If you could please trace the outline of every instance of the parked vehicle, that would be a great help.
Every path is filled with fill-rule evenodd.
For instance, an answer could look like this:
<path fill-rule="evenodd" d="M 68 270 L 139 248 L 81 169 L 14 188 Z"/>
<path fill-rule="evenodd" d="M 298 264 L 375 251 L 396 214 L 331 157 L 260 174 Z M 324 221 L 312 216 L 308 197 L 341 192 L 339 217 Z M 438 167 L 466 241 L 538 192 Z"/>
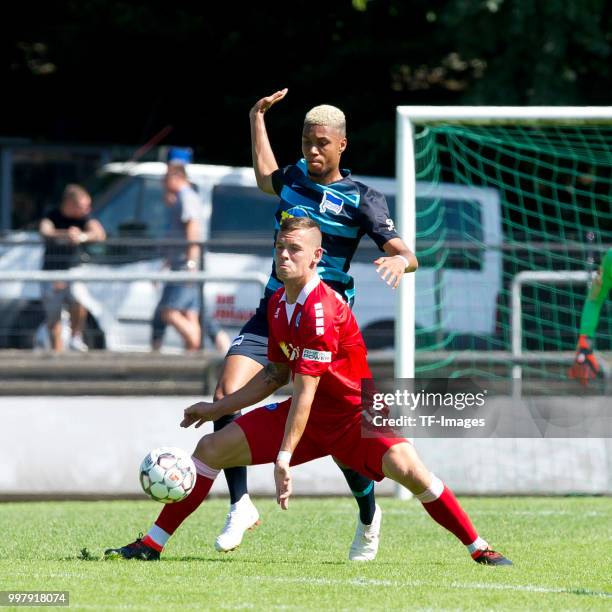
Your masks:
<path fill-rule="evenodd" d="M 210 242 L 205 257 L 206 269 L 230 273 L 245 271 L 269 272 L 271 267 L 273 219 L 277 199 L 258 190 L 252 169 L 193 164 L 188 167 L 188 175 L 203 201 L 202 222 L 209 231 Z M 502 261 L 500 252 L 494 249 L 476 250 L 461 258 L 434 247 L 419 253 L 420 267 L 416 276 L 417 307 L 416 322 L 421 328 L 461 334 L 493 334 L 495 330 L 497 296 L 501 288 Z M 162 179 L 167 167 L 162 162 L 126 163 L 105 164 L 94 184 L 88 186 L 94 197 L 94 214 L 105 227 L 108 238 L 139 238 L 160 239 L 165 234 L 167 210 L 162 199 Z M 417 234 L 433 245 L 451 240 L 498 245 L 502 242 L 499 194 L 492 189 L 443 184 L 434 185 L 419 183 L 417 187 Z M 87 283 L 88 307 L 92 315 L 89 325 L 95 345 L 113 350 L 148 350 L 152 315 L 159 296 L 160 286 L 142 281 L 127 285 L 120 283 Z M 355 314 L 371 349 L 393 346 L 394 293 L 382 284 L 371 262 L 380 255 L 373 243 L 365 236 L 350 267 L 356 283 Z M 203 294 L 205 309 L 231 333 L 237 331 L 252 314 L 261 294 L 261 288 L 250 283 L 205 283 Z M 118 246 L 111 243 L 92 244 L 86 251 L 85 269 L 161 270 L 163 262 L 163 248 L 149 245 Z M 40 291 L 37 283 L 3 283 L 0 289 L 0 310 L 27 336 L 19 345 L 28 345 L 43 319 L 33 315 Z M 43 247 L 21 244 L 26 240 L 38 240 L 37 234 L 21 232 L 10 236 L 12 245 L 0 246 L 0 269 L 40 269 Z M 355 176 L 385 194 L 393 217 L 396 188 L 394 179 Z M 178 348 L 181 344 L 177 336 L 170 331 L 165 346 Z M 0 331 L 0 346 L 15 345 L 15 339 Z"/>

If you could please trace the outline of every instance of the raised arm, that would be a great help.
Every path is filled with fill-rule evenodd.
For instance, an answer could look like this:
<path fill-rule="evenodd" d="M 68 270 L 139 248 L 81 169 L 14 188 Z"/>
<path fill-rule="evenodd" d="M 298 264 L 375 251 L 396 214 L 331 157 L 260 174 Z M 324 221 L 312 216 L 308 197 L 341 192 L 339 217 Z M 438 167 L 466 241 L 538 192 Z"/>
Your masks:
<path fill-rule="evenodd" d="M 260 99 L 252 108 L 249 113 L 250 121 L 253 165 L 258 187 L 263 191 L 267 193 L 274 194 L 272 179 L 272 174 L 278 167 L 267 133 L 264 119 L 264 115 L 270 107 L 285 97 L 288 90 L 286 88 L 276 92 L 270 96 Z"/>

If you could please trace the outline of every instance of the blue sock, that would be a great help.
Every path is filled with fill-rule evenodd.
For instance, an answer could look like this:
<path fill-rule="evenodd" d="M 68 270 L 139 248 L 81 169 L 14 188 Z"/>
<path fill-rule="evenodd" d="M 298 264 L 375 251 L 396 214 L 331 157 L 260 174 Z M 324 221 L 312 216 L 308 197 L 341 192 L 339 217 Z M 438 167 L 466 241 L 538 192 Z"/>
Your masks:
<path fill-rule="evenodd" d="M 360 519 L 363 524 L 368 525 L 372 523 L 375 511 L 375 503 L 374 482 L 351 469 L 340 467 L 341 470 L 354 496 L 359 508 Z"/>
<path fill-rule="evenodd" d="M 240 467 L 228 468 L 224 470 L 230 496 L 230 503 L 233 504 L 240 500 L 244 494 L 248 494 L 247 479 L 247 468 L 241 465 Z M 213 423 L 214 431 L 218 431 L 239 417 L 240 413 L 233 414 L 224 416 Z"/>

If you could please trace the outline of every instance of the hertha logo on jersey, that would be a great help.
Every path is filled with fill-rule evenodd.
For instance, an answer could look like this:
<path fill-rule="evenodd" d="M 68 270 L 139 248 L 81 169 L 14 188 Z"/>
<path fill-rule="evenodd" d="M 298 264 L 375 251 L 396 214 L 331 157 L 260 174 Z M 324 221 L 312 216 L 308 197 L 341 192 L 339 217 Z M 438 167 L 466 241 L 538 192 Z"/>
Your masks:
<path fill-rule="evenodd" d="M 326 190 L 325 189 L 323 196 L 319 209 L 321 213 L 325 213 L 327 209 L 335 214 L 339 214 L 342 210 L 343 206 L 343 200 L 339 197 Z"/>

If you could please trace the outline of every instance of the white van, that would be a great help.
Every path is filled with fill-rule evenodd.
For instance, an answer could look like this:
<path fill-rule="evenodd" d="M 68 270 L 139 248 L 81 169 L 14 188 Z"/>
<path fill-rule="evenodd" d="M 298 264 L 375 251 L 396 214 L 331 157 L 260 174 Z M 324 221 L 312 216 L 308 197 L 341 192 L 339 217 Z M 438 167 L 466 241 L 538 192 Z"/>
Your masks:
<path fill-rule="evenodd" d="M 493 335 L 495 331 L 497 296 L 501 288 L 502 262 L 500 251 L 495 249 L 475 250 L 461 256 L 452 256 L 437 246 L 443 241 L 466 241 L 477 244 L 501 245 L 502 235 L 499 195 L 496 190 L 447 184 L 432 185 L 418 183 L 417 188 L 417 232 L 430 246 L 421 252 L 417 246 L 420 267 L 416 275 L 417 326 L 424 332 L 478 335 Z M 246 168 L 192 164 L 187 167 L 189 177 L 203 201 L 202 220 L 209 231 L 210 249 L 206 255 L 206 269 L 228 273 L 248 271 L 270 272 L 273 248 L 272 239 L 277 198 L 263 193 L 257 188 L 253 170 Z M 141 163 L 110 163 L 102 168 L 94 195 L 94 214 L 104 226 L 109 238 L 126 237 L 161 238 L 165 233 L 167 211 L 162 198 L 162 181 L 167 165 L 158 161 Z M 88 304 L 104 337 L 103 345 L 112 350 L 148 350 L 152 315 L 161 289 L 150 282 L 137 282 L 129 287 L 99 283 L 87 284 L 92 301 Z M 381 254 L 369 238 L 364 237 L 349 269 L 356 282 L 355 314 L 370 348 L 388 348 L 393 344 L 394 293 L 380 281 L 372 262 Z M 253 313 L 261 295 L 261 286 L 237 283 L 205 283 L 205 309 L 230 333 L 236 332 Z M 159 249 L 124 249 L 101 244 L 90 247 L 91 266 L 120 266 L 124 269 L 160 270 L 162 262 Z M 396 189 L 395 180 L 355 175 L 360 180 L 385 194 L 393 217 Z M 19 263 L 35 269 L 40 266 L 42 246 L 37 256 L 31 246 L 25 259 L 23 249 Z M 169 329 L 166 347 L 180 347 L 179 338 Z M 0 255 L 0 270 L 16 258 L 6 252 Z M 36 288 L 32 285 L 27 293 L 34 300 Z"/>

